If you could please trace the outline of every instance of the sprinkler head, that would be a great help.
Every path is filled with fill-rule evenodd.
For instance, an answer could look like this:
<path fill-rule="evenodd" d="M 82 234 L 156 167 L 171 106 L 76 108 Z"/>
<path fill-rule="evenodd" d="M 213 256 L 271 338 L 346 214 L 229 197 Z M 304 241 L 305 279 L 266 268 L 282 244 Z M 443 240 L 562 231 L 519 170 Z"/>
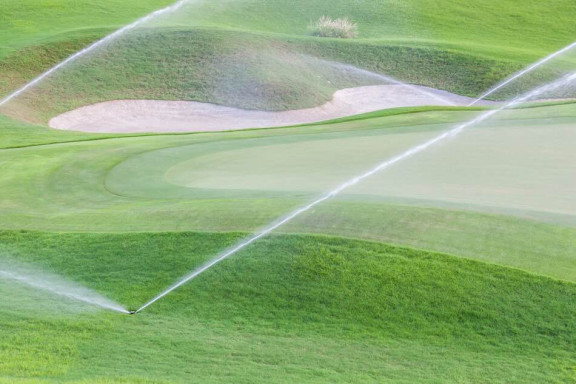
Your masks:
<path fill-rule="evenodd" d="M 128 314 L 130 315 L 134 315 L 138 312 L 133 310 L 131 311 L 129 311 Z"/>

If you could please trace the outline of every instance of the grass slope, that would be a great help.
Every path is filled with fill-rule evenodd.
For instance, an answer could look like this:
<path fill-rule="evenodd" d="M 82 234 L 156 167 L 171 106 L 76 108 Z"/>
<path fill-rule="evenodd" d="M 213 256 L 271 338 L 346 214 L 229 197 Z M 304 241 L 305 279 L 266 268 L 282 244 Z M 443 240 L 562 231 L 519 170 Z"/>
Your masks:
<path fill-rule="evenodd" d="M 461 121 L 469 117 L 469 112 L 443 110 L 404 114 L 382 113 L 382 116 L 322 125 L 282 129 L 188 135 L 165 135 L 75 142 L 0 151 L 0 162 L 4 170 L 0 178 L 0 226 L 4 229 L 31 229 L 53 231 L 252 231 L 312 199 L 322 189 L 301 189 L 296 185 L 272 188 L 283 183 L 285 175 L 306 175 L 322 166 L 326 174 L 338 173 L 342 178 L 317 180 L 325 189 L 412 143 L 400 141 L 396 147 L 388 148 L 385 142 L 396 134 L 433 133 L 451 121 Z M 456 205 L 418 199 L 376 199 L 372 196 L 357 195 L 322 206 L 284 230 L 291 232 L 314 232 L 378 240 L 446 252 L 502 264 L 568 280 L 576 280 L 574 217 L 527 210 L 500 209 L 496 211 L 489 206 Z M 304 143 L 316 146 L 336 140 L 355 142 L 367 138 L 377 144 L 372 151 L 354 152 L 349 162 L 314 160 L 314 167 L 297 161 L 270 163 L 276 177 L 261 169 L 262 177 L 269 185 L 262 189 L 231 179 L 229 184 L 209 189 L 183 187 L 166 182 L 167 171 L 183 161 L 206 157 L 213 159 L 198 176 L 200 181 L 218 180 L 221 172 L 226 173 L 228 168 L 214 168 L 220 159 L 226 163 L 228 151 L 259 149 L 271 144 L 285 146 L 286 152 L 307 159 L 312 152 L 300 146 Z M 566 105 L 521 111 L 524 117 L 566 116 L 569 120 L 574 114 L 574 107 Z M 30 135 L 33 131 L 24 129 L 20 137 L 16 131 L 7 131 L 17 143 L 36 143 L 55 138 Z M 91 138 L 88 134 L 62 133 L 61 140 Z M 239 173 L 249 176 L 253 164 L 248 163 Z M 542 163 L 539 174 L 545 174 L 547 160 Z M 570 189 L 560 189 L 555 192 L 560 196 Z M 386 175 L 376 181 L 386 183 Z M 426 122 L 438 125 L 417 125 Z"/>
<path fill-rule="evenodd" d="M 0 282 L 0 383 L 117 383 L 258 382 L 523 383 L 570 383 L 576 380 L 574 316 L 576 293 L 574 284 L 462 258 L 346 238 L 283 234 L 270 237 L 223 263 L 139 315 L 132 317 L 97 311 L 17 284 Z M 387 3 L 373 0 L 329 1 L 234 0 L 194 3 L 177 17 L 140 31 L 57 76 L 10 107 L 10 116 L 43 124 L 52 114 L 89 102 L 124 97 L 202 100 L 251 108 L 283 109 L 321 103 L 336 89 L 359 83 L 302 56 L 311 55 L 354 64 L 420 83 L 474 95 L 532 60 L 570 42 L 576 6 L 567 0 L 521 4 L 514 0 L 481 2 L 415 0 Z M 418 108 L 381 112 L 331 123 L 304 127 L 215 134 L 135 137 L 58 132 L 0 117 L 0 229 L 0 260 L 16 260 L 45 268 L 135 308 L 240 238 L 308 200 L 312 191 L 270 191 L 221 185 L 187 190 L 152 177 L 133 177 L 156 166 L 164 176 L 170 157 L 180 150 L 189 159 L 201 153 L 212 156 L 239 145 L 249 151 L 270 140 L 307 154 L 298 141 L 322 142 L 327 137 L 353 140 L 397 132 L 428 133 L 470 117 L 470 111 Z M 355 237 L 442 251 L 576 282 L 576 235 L 572 217 L 522 212 L 529 220 L 420 201 L 360 199 L 337 200 L 321 207 L 284 230 Z M 0 92 L 8 93 L 80 48 L 169 1 L 7 0 L 0 5 Z M 351 17 L 360 24 L 360 38 L 351 42 L 308 37 L 307 24 L 322 14 Z M 522 111 L 506 118 L 539 119 L 573 124 L 576 110 L 568 105 Z M 206 166 L 203 172 L 218 181 L 218 170 Z M 185 168 L 175 176 L 187 182 Z M 27 232 L 22 228 L 56 232 Z M 238 99 L 238 90 L 249 97 Z"/>
<path fill-rule="evenodd" d="M 440 255 L 372 243 L 321 237 L 295 236 L 275 236 L 223 263 L 135 317 L 87 311 L 68 303 L 10 284 L 0 285 L 5 300 L 0 305 L 1 360 L 0 375 L 7 382 L 143 382 L 180 383 L 192 380 L 204 382 L 352 382 L 430 383 L 445 382 L 474 383 L 482 382 L 567 383 L 574 379 L 576 334 L 570 325 L 575 311 L 576 287 L 512 270 Z M 139 305 L 180 276 L 236 239 L 238 235 L 181 233 L 177 234 L 51 234 L 20 232 L 1 232 L 2 254 L 49 268 L 132 306 Z"/>
<path fill-rule="evenodd" d="M 0 26 L 0 41 L 1 51 L 4 55 L 11 50 L 18 50 L 27 47 L 61 39 L 72 32 L 81 34 L 81 30 L 100 29 L 99 35 L 111 29 L 128 23 L 154 10 L 171 4 L 171 0 L 147 0 L 135 1 L 105 0 L 97 2 L 82 0 L 49 0 L 45 1 L 27 0 L 7 0 L 2 3 L 2 22 Z"/>
<path fill-rule="evenodd" d="M 147 29 L 135 32 L 64 69 L 32 92 L 20 98 L 8 111 L 18 118 L 46 123 L 51 116 L 82 106 L 107 100 L 126 99 L 193 100 L 250 109 L 276 110 L 297 109 L 315 106 L 329 101 L 336 90 L 360 85 L 383 84 L 381 80 L 345 69 L 313 58 L 319 57 L 337 62 L 350 63 L 375 72 L 389 74 L 410 82 L 435 87 L 473 96 L 521 67 L 517 62 L 477 57 L 466 53 L 448 52 L 434 48 L 425 47 L 381 46 L 373 43 L 329 41 L 300 38 L 289 38 L 234 31 L 213 29 Z M 32 69 L 39 61 L 37 52 L 30 52 L 5 62 L 6 73 L 10 73 L 10 67 Z M 57 51 L 59 47 L 53 46 L 48 51 Z"/>
<path fill-rule="evenodd" d="M 5 0 L 0 6 L 0 89 L 2 94 L 7 94 L 72 54 L 96 40 L 148 13 L 172 3 L 170 0 L 154 0 L 132 1 L 107 0 L 96 2 L 91 1 L 55 0 L 42 1 L 28 0 Z"/>
<path fill-rule="evenodd" d="M 450 41 L 475 45 L 485 45 L 486 49 L 515 48 L 548 50 L 551 45 L 567 44 L 573 39 L 571 18 L 576 12 L 576 6 L 568 0 L 555 0 L 545 3 L 518 4 L 515 0 L 490 0 L 472 4 L 459 0 L 444 1 L 442 8 L 433 2 L 425 0 L 412 0 L 400 3 L 386 3 L 370 0 L 356 1 L 353 6 L 346 0 L 328 1 L 311 1 L 299 0 L 289 3 L 279 0 L 238 0 L 214 2 L 192 2 L 188 7 L 189 11 L 179 12 L 170 24 L 192 19 L 198 25 L 226 27 L 235 29 L 296 35 L 307 35 L 307 24 L 325 14 L 332 14 L 336 17 L 347 15 L 359 23 L 362 39 L 397 39 Z M 75 30 L 94 28 L 109 28 L 124 24 L 153 10 L 173 3 L 166 0 L 129 1 L 105 0 L 97 3 L 87 0 L 54 0 L 39 2 L 32 0 L 7 0 L 1 4 L 6 23 L 2 23 L 1 45 L 19 47 Z"/>
<path fill-rule="evenodd" d="M 197 100 L 248 108 L 271 109 L 289 109 L 318 105 L 328 100 L 336 89 L 360 84 L 336 81 L 340 76 L 318 79 L 327 69 L 299 63 L 301 53 L 358 65 L 367 69 L 392 75 L 413 83 L 423 84 L 473 96 L 535 59 L 568 43 L 575 6 L 567 0 L 557 0 L 552 4 L 530 4 L 518 9 L 512 1 L 489 1 L 471 6 L 462 0 L 445 2 L 441 8 L 429 1 L 416 0 L 391 4 L 370 0 L 363 0 L 350 7 L 348 1 L 300 1 L 296 4 L 276 1 L 238 0 L 236 1 L 191 3 L 172 17 L 153 26 L 152 30 L 133 33 L 75 68 L 62 74 L 10 110 L 12 116 L 46 122 L 48 117 L 80 105 L 118 98 L 144 98 Z M 100 18 L 103 9 L 114 10 L 114 20 L 128 19 L 129 12 L 114 1 L 95 11 L 93 25 L 86 25 L 86 16 L 74 8 L 59 27 L 47 28 L 44 40 L 39 43 L 37 31 L 23 32 L 23 28 L 6 23 L 6 36 L 19 35 L 22 48 L 0 60 L 0 90 L 7 93 L 50 66 L 105 33 Z M 363 38 L 352 41 L 315 38 L 307 35 L 306 27 L 312 18 L 323 14 L 348 15 L 359 22 Z M 22 14 L 31 13 L 31 19 L 50 18 L 51 8 L 10 2 L 6 6 L 11 17 L 17 20 Z M 137 13 L 160 2 L 147 2 L 131 11 Z M 61 0 L 50 3 L 55 8 L 64 7 L 66 2 Z M 520 87 L 527 90 L 534 84 L 528 81 Z M 264 50 L 270 57 L 260 61 Z M 79 29 L 72 29 L 75 20 Z"/>
<path fill-rule="evenodd" d="M 546 4 L 534 3 L 520 5 L 514 0 L 490 0 L 473 3 L 456 0 L 445 1 L 440 8 L 437 3 L 427 0 L 414 0 L 388 3 L 370 0 L 359 0 L 352 4 L 347 0 L 323 1 L 298 0 L 288 3 L 281 0 L 248 0 L 244 1 L 214 2 L 201 3 L 194 7 L 194 19 L 209 25 L 224 25 L 237 29 L 271 32 L 294 35 L 307 35 L 306 27 L 310 21 L 327 14 L 337 17 L 348 16 L 359 24 L 361 38 L 373 40 L 400 40 L 450 42 L 462 44 L 470 48 L 479 45 L 486 46 L 486 49 L 517 48 L 529 50 L 548 49 L 551 44 L 567 44 L 573 40 L 571 18 L 576 12 L 576 7 L 572 2 L 564 0 L 554 0 Z"/>

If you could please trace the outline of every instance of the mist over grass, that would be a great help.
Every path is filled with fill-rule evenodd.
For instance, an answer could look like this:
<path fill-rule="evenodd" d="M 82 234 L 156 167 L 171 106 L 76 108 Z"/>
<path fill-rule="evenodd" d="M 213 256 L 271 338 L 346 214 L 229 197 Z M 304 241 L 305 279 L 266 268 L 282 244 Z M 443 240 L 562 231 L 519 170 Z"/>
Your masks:
<path fill-rule="evenodd" d="M 0 177 L 2 229 L 24 228 L 53 231 L 254 231 L 317 196 L 318 186 L 331 187 L 357 169 L 362 169 L 385 157 L 384 148 L 388 151 L 402 150 L 408 137 L 431 134 L 469 118 L 478 112 L 441 108 L 437 110 L 415 108 L 381 112 L 341 122 L 290 128 L 201 134 L 155 135 L 97 140 L 107 136 L 45 130 L 39 127 L 11 126 L 8 120 L 3 132 L 13 145 L 39 144 L 75 140 L 82 141 L 0 151 L 0 158 L 5 170 Z M 287 231 L 327 233 L 410 245 L 498 263 L 568 280 L 576 280 L 572 256 L 574 249 L 574 216 L 523 209 L 495 209 L 489 205 L 448 203 L 436 190 L 438 201 L 422 199 L 386 199 L 360 194 L 322 206 Z M 560 127 L 576 118 L 574 106 L 569 104 L 514 111 L 506 119 L 536 119 L 517 122 L 535 127 L 555 116 Z M 307 159 L 316 153 L 329 159 L 332 153 L 341 153 L 335 143 L 357 143 L 371 141 L 372 151 L 347 149 L 347 158 L 330 161 L 313 161 L 314 165 L 290 160 L 284 154 Z M 246 183 L 223 183 L 217 165 L 230 161 L 230 155 L 239 168 L 238 175 L 246 174 Z M 170 181 L 169 172 L 183 172 L 187 161 L 195 164 L 188 173 L 201 172 L 189 189 Z M 325 176 L 313 180 L 312 189 L 301 182 L 282 189 L 285 174 L 295 180 L 307 181 L 303 176 L 320 170 Z M 267 149 L 279 148 L 276 161 L 269 161 L 269 172 L 250 173 L 263 167 L 257 161 Z M 246 154 L 261 153 L 251 158 L 234 157 L 238 150 Z M 546 169 L 548 156 L 543 152 L 537 156 L 544 156 L 539 169 Z M 559 193 L 567 193 L 562 199 L 570 198 L 569 189 L 555 189 Z M 554 138 L 552 127 L 550 139 L 538 141 L 542 146 Z M 534 181 L 547 173 L 543 170 Z M 329 178 L 334 173 L 342 178 Z M 386 185 L 386 175 L 382 175 L 382 181 Z"/>
<path fill-rule="evenodd" d="M 2 111 L 19 121 L 0 115 L 0 264 L 9 257 L 74 282 L 134 309 L 241 238 L 314 197 L 329 184 L 417 141 L 475 116 L 479 108 L 401 108 L 299 127 L 238 132 L 166 135 L 102 135 L 46 130 L 45 122 L 55 114 L 89 103 L 124 98 L 203 101 L 252 109 L 283 110 L 323 104 L 339 88 L 370 84 L 369 80 L 331 71 L 316 58 L 354 65 L 411 82 L 474 96 L 531 62 L 571 42 L 576 6 L 571 0 L 520 3 L 516 0 L 446 1 L 441 5 L 428 1 L 323 0 L 230 0 L 193 2 L 184 11 L 132 33 L 61 72 Z M 421 170 L 436 183 L 427 196 L 380 196 L 358 193 L 322 205 L 285 229 L 230 258 L 136 316 L 81 310 L 51 295 L 0 280 L 0 383 L 286 383 L 570 383 L 575 381 L 576 332 L 572 324 L 576 310 L 576 220 L 570 207 L 562 212 L 557 205 L 572 198 L 573 179 L 551 177 L 572 164 L 569 135 L 576 119 L 573 103 L 505 112 L 497 123 L 492 143 L 476 141 L 481 150 L 468 150 L 465 157 L 444 152 L 450 164 Z M 0 11 L 10 22 L 0 24 L 0 93 L 8 93 L 84 46 L 170 1 L 5 0 Z M 495 208 L 483 201 L 482 188 L 471 188 L 476 204 L 449 200 L 451 189 L 469 176 L 482 187 L 490 186 L 489 177 L 513 169 L 511 182 L 540 181 L 546 197 L 521 207 L 522 199 Z M 327 39 L 308 35 L 307 23 L 327 14 L 357 22 L 361 33 L 354 39 Z M 493 96 L 504 100 L 575 67 L 570 57 Z M 501 147 L 510 126 L 520 126 L 523 140 Z M 530 154 L 522 164 L 501 160 L 503 154 Z M 458 174 L 469 165 L 485 172 L 498 163 L 498 172 Z M 372 188 L 383 193 L 387 175 Z M 419 169 L 401 177 L 406 182 Z M 433 156 L 422 160 L 433 167 Z"/>
<path fill-rule="evenodd" d="M 84 105 L 108 100 L 129 98 L 202 101 L 250 109 L 281 110 L 318 106 L 329 100 L 336 89 L 355 85 L 359 82 L 336 82 L 337 77 L 321 77 L 326 68 L 305 68 L 292 62 L 295 54 L 305 54 L 356 65 L 366 69 L 394 76 L 404 81 L 430 86 L 469 96 L 475 96 L 530 62 L 569 42 L 566 27 L 574 8 L 563 0 L 551 7 L 534 4 L 522 6 L 524 20 L 520 23 L 512 1 L 462 6 L 458 1 L 447 2 L 442 13 L 421 1 L 386 4 L 364 0 L 349 8 L 347 1 L 328 2 L 324 1 L 300 2 L 289 7 L 278 1 L 235 0 L 222 2 L 192 2 L 175 14 L 126 35 L 106 50 L 97 52 L 82 64 L 57 77 L 10 108 L 11 116 L 44 123 L 56 114 Z M 5 27 L 8 37 L 20 33 L 22 37 L 15 52 L 6 51 L 1 60 L 0 91 L 7 93 L 105 33 L 110 26 L 99 24 L 87 28 L 83 14 L 75 9 L 75 13 L 63 21 L 61 27 L 46 28 L 49 38 L 40 39 L 37 31 L 24 29 L 25 33 L 16 25 Z M 351 41 L 307 37 L 306 24 L 327 13 L 339 18 L 348 16 L 362 26 L 362 38 Z M 114 1 L 108 0 L 116 21 L 159 2 L 148 1 L 130 12 Z M 7 6 L 8 14 L 15 18 L 31 10 L 24 5 L 10 2 Z M 526 82 L 520 87 L 495 96 L 504 99 L 535 85 Z M 55 5 L 26 16 L 41 19 L 62 5 Z M 457 18 L 466 19 L 473 12 L 475 22 L 463 31 Z M 98 10 L 92 20 L 99 20 L 104 11 Z M 270 59 L 258 61 L 264 50 Z M 448 14 L 457 19 L 447 22 Z M 555 28 L 544 28 L 552 22 Z"/>
<path fill-rule="evenodd" d="M 334 41 L 313 41 L 208 29 L 195 30 L 171 29 L 145 29 L 130 33 L 122 39 L 81 59 L 9 104 L 5 110 L 15 117 L 25 120 L 45 123 L 53 116 L 81 106 L 109 100 L 136 99 L 183 100 L 206 102 L 239 108 L 274 111 L 314 107 L 329 101 L 338 89 L 383 83 L 375 78 L 340 70 L 316 58 L 352 64 L 364 69 L 392 76 L 411 83 L 420 84 L 471 96 L 476 95 L 497 81 L 520 68 L 515 62 L 504 63 L 491 59 L 481 59 L 465 54 L 449 53 L 433 48 L 416 48 L 393 45 L 375 46 L 369 43 L 342 44 Z M 24 65 L 38 63 L 36 54 L 19 58 Z"/>
<path fill-rule="evenodd" d="M 575 286 L 512 270 L 442 255 L 367 242 L 321 237 L 297 236 L 274 236 L 237 255 L 142 313 L 132 317 L 100 313 L 80 317 L 61 314 L 55 317 L 36 311 L 14 314 L 0 304 L 1 339 L 3 343 L 0 376 L 25 378 L 33 375 L 60 382 L 82 379 L 92 381 L 105 376 L 109 382 L 122 382 L 123 377 L 143 381 L 150 376 L 150 363 L 154 362 L 154 374 L 170 382 L 185 382 L 191 373 L 198 380 L 215 383 L 222 380 L 249 381 L 266 373 L 266 379 L 284 383 L 303 378 L 318 382 L 345 380 L 403 382 L 407 379 L 423 382 L 463 380 L 470 383 L 482 379 L 504 384 L 511 375 L 519 382 L 550 382 L 570 380 L 576 334 L 569 325 L 575 309 Z M 181 233 L 147 234 L 56 234 L 2 232 L 2 244 L 16 250 L 21 259 L 50 267 L 65 275 L 71 275 L 128 304 L 135 306 L 194 266 L 209 258 L 221 245 L 233 242 L 239 235 Z M 22 353 L 34 347 L 35 355 Z M 89 356 L 91 364 L 82 363 Z M 185 362 L 187 370 L 178 369 Z"/>
<path fill-rule="evenodd" d="M 68 281 L 61 276 L 51 272 L 18 262 L 3 254 L 0 260 L 0 279 L 4 283 L 15 287 L 22 286 L 34 290 L 45 295 L 44 298 L 38 298 L 38 300 L 54 301 L 64 301 L 70 304 L 74 303 L 78 306 L 90 307 L 93 309 L 108 310 L 126 314 L 127 312 L 122 306 L 110 300 L 90 289 L 72 281 Z M 46 296 L 54 296 L 51 298 L 46 298 Z"/>

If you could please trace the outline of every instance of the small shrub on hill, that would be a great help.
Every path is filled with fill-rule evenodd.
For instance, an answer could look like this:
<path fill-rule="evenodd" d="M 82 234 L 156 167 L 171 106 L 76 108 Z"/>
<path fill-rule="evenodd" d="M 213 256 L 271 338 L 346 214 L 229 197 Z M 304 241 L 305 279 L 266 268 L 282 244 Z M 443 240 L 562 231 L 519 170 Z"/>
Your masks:
<path fill-rule="evenodd" d="M 351 21 L 348 17 L 336 19 L 333 19 L 327 16 L 323 16 L 309 27 L 314 36 L 334 38 L 338 38 L 349 39 L 357 37 L 358 33 L 358 29 L 357 24 Z"/>

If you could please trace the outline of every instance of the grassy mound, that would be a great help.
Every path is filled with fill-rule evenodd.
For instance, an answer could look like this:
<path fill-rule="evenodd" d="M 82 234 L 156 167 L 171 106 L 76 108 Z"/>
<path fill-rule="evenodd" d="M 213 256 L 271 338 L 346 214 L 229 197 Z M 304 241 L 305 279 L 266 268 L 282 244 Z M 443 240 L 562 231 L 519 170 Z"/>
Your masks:
<path fill-rule="evenodd" d="M 78 314 L 78 309 L 44 294 L 37 298 L 11 283 L 0 286 L 8 299 L 0 304 L 0 327 L 3 343 L 0 376 L 16 382 L 34 377 L 39 382 L 75 382 L 79 380 L 117 382 L 186 382 L 193 378 L 203 382 L 295 382 L 337 382 L 341 381 L 386 382 L 510 382 L 568 382 L 574 378 L 576 332 L 570 327 L 575 309 L 576 287 L 515 271 L 440 255 L 372 243 L 321 237 L 271 237 L 222 264 L 135 317 L 97 312 Z M 183 274 L 237 239 L 239 235 L 182 233 L 178 234 L 54 234 L 1 232 L 2 253 L 41 265 L 135 307 Z M 56 314 L 49 308 L 60 308 Z"/>
<path fill-rule="evenodd" d="M 425 138 L 472 116 L 471 112 L 444 110 L 435 111 L 414 109 L 386 112 L 340 123 L 281 129 L 189 135 L 165 135 L 85 141 L 99 136 L 67 132 L 57 132 L 22 125 L 4 132 L 13 145 L 38 144 L 71 140 L 85 140 L 61 144 L 32 146 L 0 151 L 0 158 L 5 170 L 0 176 L 1 229 L 31 229 L 47 231 L 252 231 L 267 224 L 355 174 Z M 450 148 L 440 148 L 438 153 L 470 167 L 462 177 L 456 165 L 439 165 L 425 156 L 414 163 L 415 169 L 404 175 L 407 164 L 373 178 L 353 194 L 324 205 L 283 230 L 291 232 L 310 232 L 378 240 L 455 254 L 515 267 L 567 280 L 576 280 L 574 215 L 570 215 L 571 179 L 562 180 L 564 188 L 554 188 L 560 182 L 552 177 L 570 164 L 571 151 L 520 150 L 528 139 L 542 148 L 558 139 L 562 141 L 558 148 L 572 142 L 563 135 L 576 114 L 572 105 L 516 111 L 514 116 L 538 119 L 521 121 L 517 154 L 526 165 L 534 163 L 533 172 L 522 172 L 497 187 L 537 182 L 554 167 L 555 172 L 546 177 L 553 184 L 539 183 L 534 193 L 497 195 L 497 201 L 487 188 L 497 177 L 506 176 L 509 168 L 503 167 L 481 177 L 466 177 L 501 164 L 500 154 L 508 154 L 499 135 L 514 139 L 519 136 L 508 129 L 508 125 L 517 126 L 519 121 L 502 121 L 492 134 L 490 128 L 479 129 L 473 134 L 492 141 L 482 147 L 492 151 L 488 157 L 483 150 L 475 150 L 463 155 L 451 152 Z M 433 189 L 423 197 L 414 193 L 440 181 L 445 189 Z M 426 174 L 414 188 L 404 182 L 423 170 Z M 545 120 L 546 128 L 539 129 L 545 116 L 556 116 L 556 120 Z M 506 201 L 507 196 L 524 196 L 525 200 Z M 548 205 L 539 196 L 556 196 Z M 403 187 L 406 194 L 394 194 L 396 186 Z M 454 194 L 449 185 L 464 191 Z M 557 209 L 562 203 L 565 209 L 561 215 Z M 534 130 L 547 137 L 533 136 Z M 470 195 L 469 190 L 485 192 Z"/>
<path fill-rule="evenodd" d="M 572 326 L 576 307 L 576 232 L 572 210 L 550 210 L 573 196 L 570 179 L 536 210 L 505 207 L 496 214 L 486 205 L 469 206 L 438 200 L 385 198 L 383 180 L 374 180 L 382 195 L 357 194 L 321 206 L 284 230 L 295 235 L 277 234 L 258 243 L 212 269 L 135 317 L 104 312 L 0 279 L 0 383 L 284 383 L 388 382 L 393 383 L 568 383 L 576 381 L 576 332 Z M 471 110 L 411 108 L 375 113 L 307 127 L 196 135 L 145 135 L 134 137 L 58 132 L 0 117 L 0 259 L 32 264 L 90 288 L 135 309 L 179 278 L 251 232 L 298 206 L 329 186 L 427 136 L 474 116 Z M 193 2 L 173 19 L 164 19 L 123 39 L 59 74 L 10 106 L 11 116 L 42 124 L 53 114 L 88 103 L 117 98 L 188 99 L 252 108 L 280 110 L 321 104 L 338 88 L 364 84 L 369 80 L 341 72 L 310 56 L 351 64 L 413 82 L 473 96 L 529 62 L 571 42 L 576 6 L 569 0 L 518 5 L 518 0 L 489 0 L 472 4 L 465 0 L 395 2 L 334 0 L 236 0 Z M 70 54 L 143 14 L 171 3 L 167 0 L 75 0 L 7 0 L 0 6 L 7 23 L 0 23 L 0 93 L 8 93 Z M 574 124 L 576 113 L 572 104 L 514 112 L 498 125 L 505 133 L 521 119 L 523 137 L 543 137 L 519 170 L 540 159 L 528 177 L 553 176 L 573 163 L 565 134 Z M 320 16 L 348 17 L 358 25 L 358 38 L 350 41 L 311 37 L 306 27 Z M 489 142 L 494 153 L 462 163 L 484 169 L 499 162 L 498 143 Z M 459 257 L 370 242 L 366 238 L 454 254 Z M 457 178 L 456 166 L 435 167 Z M 561 282 L 504 266 L 567 280 Z M 233 179 L 228 164 L 243 178 Z"/>
<path fill-rule="evenodd" d="M 204 29 L 189 30 L 157 28 L 137 31 L 62 70 L 39 87 L 21 97 L 9 109 L 11 114 L 23 120 L 46 122 L 50 117 L 81 106 L 109 100 L 125 99 L 192 100 L 248 109 L 269 110 L 299 109 L 316 106 L 329 101 L 336 90 L 358 86 L 387 82 L 341 66 L 338 63 L 349 63 L 377 73 L 383 73 L 411 82 L 473 96 L 521 67 L 517 62 L 487 58 L 430 47 L 415 47 L 356 42 L 325 41 L 321 39 L 289 38 L 226 30 Z M 8 74 L 12 67 L 33 68 L 41 52 L 31 51 L 3 63 Z M 50 50 L 65 49 L 57 45 Z"/>
<path fill-rule="evenodd" d="M 364 0 L 350 7 L 347 1 L 302 1 L 290 5 L 281 1 L 238 0 L 231 2 L 192 2 L 176 14 L 142 30 L 130 34 L 63 73 L 10 108 L 12 116 L 40 122 L 55 114 L 83 105 L 105 100 L 130 98 L 196 100 L 247 108 L 278 110 L 315 106 L 327 101 L 335 90 L 348 86 L 359 85 L 359 81 L 337 81 L 341 76 L 326 76 L 327 67 L 301 63 L 300 53 L 357 65 L 366 69 L 388 74 L 409 82 L 431 86 L 466 95 L 474 96 L 534 59 L 568 43 L 572 17 L 576 10 L 568 0 L 558 0 L 552 7 L 536 4 L 524 5 L 520 14 L 512 1 L 491 1 L 471 6 L 466 2 L 453 0 L 444 4 L 441 10 L 423 1 L 412 1 L 390 4 L 369 0 Z M 75 8 L 62 24 L 45 29 L 46 36 L 40 36 L 37 30 L 23 28 L 16 23 L 4 27 L 5 36 L 19 35 L 19 39 L 6 39 L 5 48 L 0 55 L 0 92 L 7 93 L 70 54 L 110 31 L 101 20 L 106 5 L 114 17 L 112 21 L 129 20 L 135 12 L 165 3 L 146 1 L 130 12 L 117 2 L 109 0 L 98 12 L 83 14 Z M 325 15 L 348 16 L 360 26 L 360 38 L 353 41 L 317 38 L 307 35 L 309 20 Z M 18 21 L 19 17 L 46 18 L 66 2 L 59 0 L 51 9 L 11 2 L 6 6 L 9 17 Z M 528 89 L 532 85 L 529 81 L 522 89 Z M 269 56 L 262 59 L 262 51 Z"/>

